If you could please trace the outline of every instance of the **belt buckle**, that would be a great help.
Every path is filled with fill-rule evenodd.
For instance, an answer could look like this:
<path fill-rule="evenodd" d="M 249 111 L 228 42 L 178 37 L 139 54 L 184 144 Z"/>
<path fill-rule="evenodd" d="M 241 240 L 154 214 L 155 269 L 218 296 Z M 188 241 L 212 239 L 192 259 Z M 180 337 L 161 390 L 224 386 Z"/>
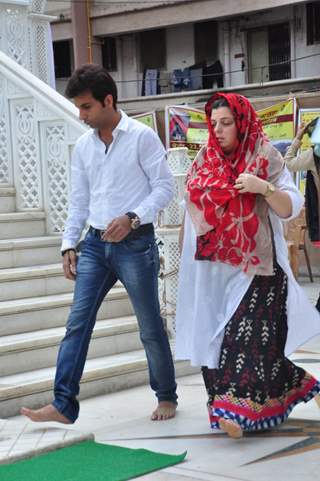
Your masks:
<path fill-rule="evenodd" d="M 99 230 L 100 238 L 101 241 L 106 242 L 104 239 L 102 239 L 103 234 L 104 236 L 105 230 Z"/>

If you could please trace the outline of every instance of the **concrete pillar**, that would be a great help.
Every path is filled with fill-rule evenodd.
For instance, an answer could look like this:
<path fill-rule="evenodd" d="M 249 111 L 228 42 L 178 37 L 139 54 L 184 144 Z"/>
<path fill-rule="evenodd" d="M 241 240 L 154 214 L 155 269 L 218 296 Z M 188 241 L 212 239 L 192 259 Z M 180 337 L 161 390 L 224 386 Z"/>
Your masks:
<path fill-rule="evenodd" d="M 74 47 L 74 64 L 76 69 L 83 64 L 92 62 L 91 28 L 89 14 L 90 16 L 90 0 L 81 1 L 71 0 L 71 6 L 72 28 Z"/>

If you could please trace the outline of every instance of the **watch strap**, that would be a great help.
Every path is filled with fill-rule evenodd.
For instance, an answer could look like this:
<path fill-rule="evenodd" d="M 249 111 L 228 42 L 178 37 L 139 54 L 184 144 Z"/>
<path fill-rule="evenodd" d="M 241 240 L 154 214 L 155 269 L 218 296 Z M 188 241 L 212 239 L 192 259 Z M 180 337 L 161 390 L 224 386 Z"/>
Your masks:
<path fill-rule="evenodd" d="M 267 187 L 267 189 L 265 193 L 264 192 L 264 197 L 268 197 L 274 193 L 275 191 L 275 187 L 272 183 L 268 182 Z"/>
<path fill-rule="evenodd" d="M 74 248 L 66 248 L 68 249 L 63 249 L 65 250 L 61 251 L 62 258 L 64 256 L 66 252 L 70 251 L 74 251 L 76 254 L 76 249 Z"/>

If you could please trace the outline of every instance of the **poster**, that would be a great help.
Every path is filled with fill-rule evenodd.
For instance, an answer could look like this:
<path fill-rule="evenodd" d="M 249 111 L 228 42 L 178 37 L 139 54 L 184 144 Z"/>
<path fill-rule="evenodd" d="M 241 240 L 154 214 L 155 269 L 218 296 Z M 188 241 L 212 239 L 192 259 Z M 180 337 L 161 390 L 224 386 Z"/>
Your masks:
<path fill-rule="evenodd" d="M 302 122 L 306 124 L 307 124 L 315 118 L 320 117 L 320 108 L 316 108 L 312 109 L 300 109 L 299 112 L 299 117 L 298 124 L 299 126 Z M 306 150 L 311 147 L 310 137 L 309 137 L 306 133 L 302 139 L 301 150 Z"/>
<path fill-rule="evenodd" d="M 312 109 L 299 109 L 298 124 L 299 126 L 302 122 L 307 124 L 315 118 L 320 116 L 320 108 L 316 108 Z M 301 193 L 305 193 L 307 171 L 301 171 L 297 172 L 296 179 L 296 183 Z M 301 147 L 300 150 L 302 151 L 306 150 L 311 147 L 310 137 L 306 133 L 302 139 Z"/>
<path fill-rule="evenodd" d="M 151 112 L 143 113 L 142 114 L 134 115 L 132 117 L 153 129 L 157 134 L 158 132 L 157 125 L 156 116 L 154 111 Z"/>
<path fill-rule="evenodd" d="M 194 159 L 201 146 L 207 142 L 208 134 L 206 116 L 204 111 L 186 106 L 167 106 L 165 111 L 166 133 L 166 148 L 179 147 L 188 147 L 188 154 L 191 159 Z"/>
<path fill-rule="evenodd" d="M 296 100 L 293 98 L 288 100 L 278 103 L 264 109 L 257 111 L 258 116 L 262 122 L 264 131 L 268 138 L 279 151 L 284 155 L 287 149 L 292 142 L 295 134 L 296 108 Z"/>

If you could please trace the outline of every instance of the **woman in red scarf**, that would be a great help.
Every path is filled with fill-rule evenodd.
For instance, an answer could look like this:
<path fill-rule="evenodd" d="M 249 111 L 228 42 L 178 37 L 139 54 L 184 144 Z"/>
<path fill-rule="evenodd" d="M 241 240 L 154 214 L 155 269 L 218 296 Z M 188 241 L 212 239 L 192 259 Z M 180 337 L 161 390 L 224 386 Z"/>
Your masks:
<path fill-rule="evenodd" d="M 206 105 L 209 134 L 208 143 L 198 154 L 188 175 L 187 182 L 185 230 L 180 271 L 177 312 L 177 335 L 176 358 L 189 359 L 193 365 L 200 365 L 209 397 L 208 407 L 211 426 L 226 431 L 231 437 L 240 437 L 243 431 L 270 428 L 284 421 L 297 403 L 309 400 L 320 392 L 320 383 L 310 375 L 287 359 L 286 355 L 320 330 L 320 318 L 294 280 L 288 264 L 286 247 L 282 232 L 281 220 L 288 220 L 297 215 L 303 202 L 286 169 L 281 156 L 264 135 L 261 123 L 249 101 L 241 95 L 220 93 L 214 95 Z M 295 325 L 301 312 L 310 319 L 296 330 Z M 296 303 L 293 310 L 290 305 Z"/>

